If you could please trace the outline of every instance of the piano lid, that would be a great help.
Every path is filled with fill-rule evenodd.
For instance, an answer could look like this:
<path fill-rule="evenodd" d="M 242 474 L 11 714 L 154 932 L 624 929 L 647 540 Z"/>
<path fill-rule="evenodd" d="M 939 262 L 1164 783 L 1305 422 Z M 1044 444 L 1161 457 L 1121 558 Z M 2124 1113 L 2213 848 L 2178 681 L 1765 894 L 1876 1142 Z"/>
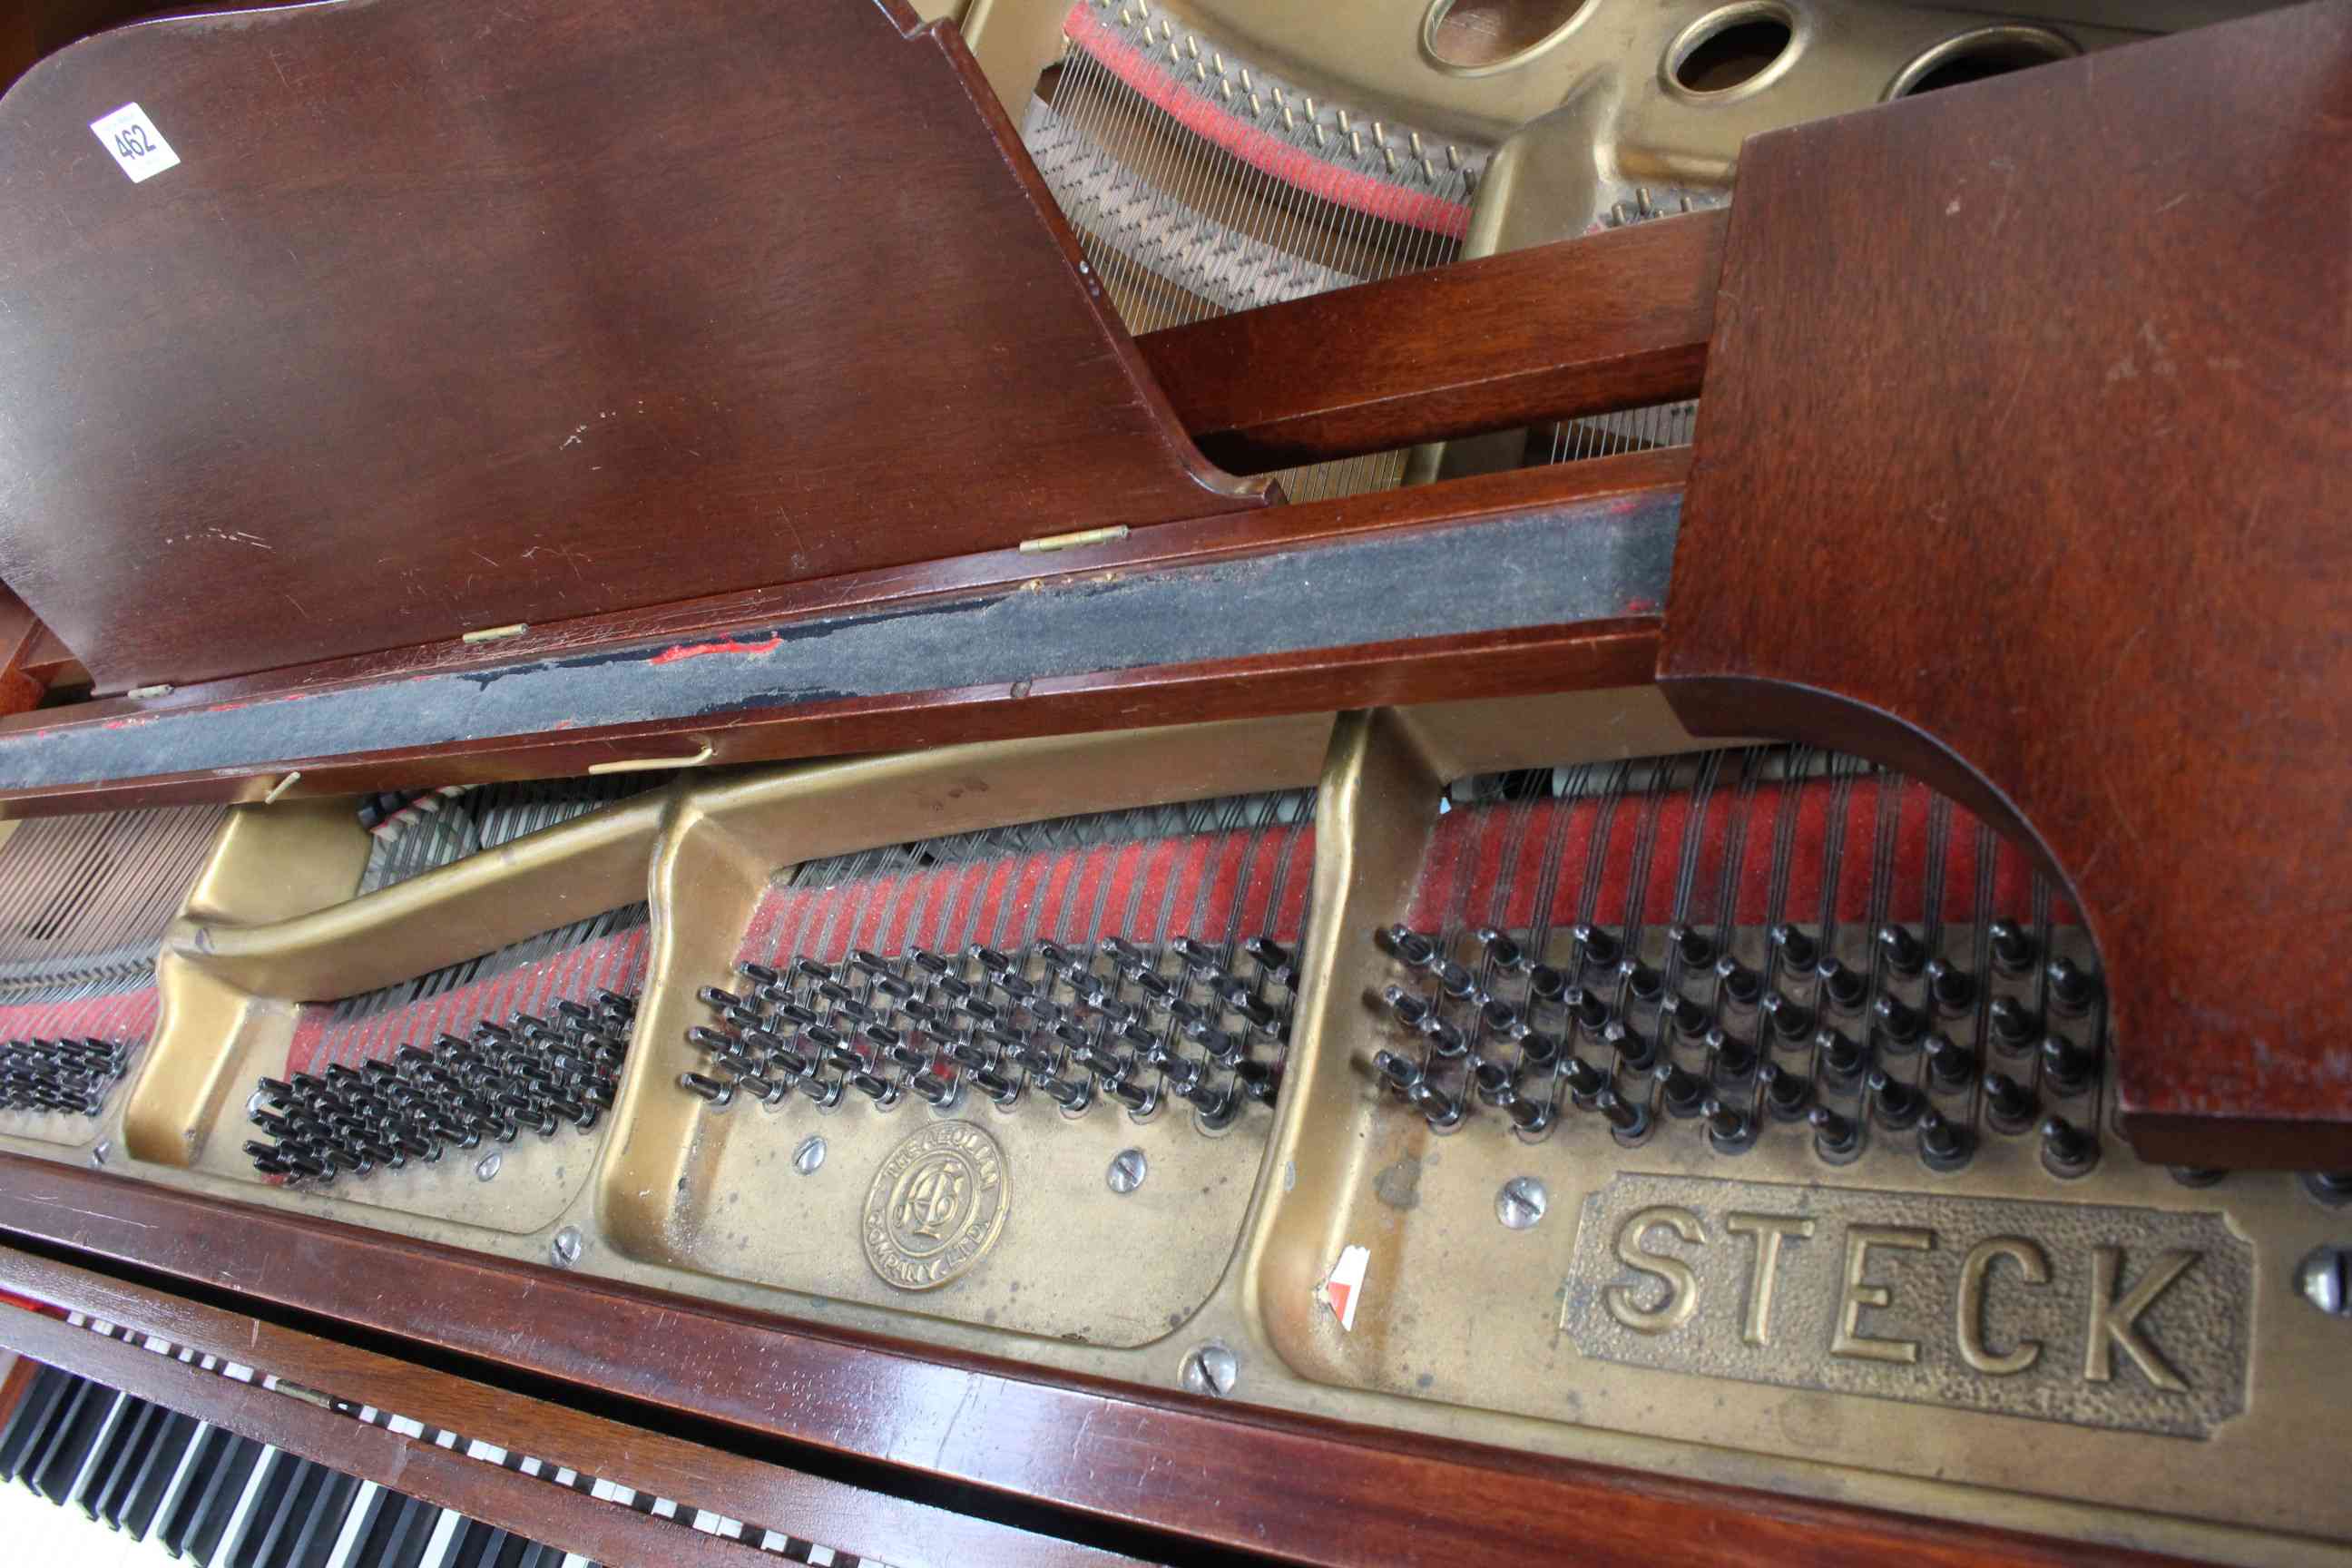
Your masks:
<path fill-rule="evenodd" d="M 167 18 L 87 39 L 27 72 L 0 114 L 0 573 L 88 664 L 102 690 L 201 679 L 997 546 L 1086 526 L 1147 523 L 1252 505 L 1263 486 L 1228 479 L 1200 459 L 1107 315 L 1066 229 L 954 32 L 861 0 L 777 6 L 756 0 L 415 0 Z"/>

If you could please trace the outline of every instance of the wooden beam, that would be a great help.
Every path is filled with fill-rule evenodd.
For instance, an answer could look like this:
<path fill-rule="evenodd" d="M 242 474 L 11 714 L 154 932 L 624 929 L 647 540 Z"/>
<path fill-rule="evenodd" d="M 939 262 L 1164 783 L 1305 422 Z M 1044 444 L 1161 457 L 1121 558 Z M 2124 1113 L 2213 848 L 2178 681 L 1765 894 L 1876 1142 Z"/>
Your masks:
<path fill-rule="evenodd" d="M 641 1491 L 905 1568 L 984 1563 L 1058 1564 L 1072 1568 L 1113 1568 L 1129 1558 L 727 1452 L 157 1291 L 10 1248 L 0 1247 L 0 1288 L 223 1360 L 254 1367 L 354 1407 L 369 1405 L 539 1459 Z M 640 1531 L 629 1508 L 590 1500 L 548 1481 L 439 1450 L 310 1404 L 210 1373 L 47 1317 L 0 1309 L 0 1345 L 175 1410 L 276 1444 L 339 1470 L 599 1560 L 754 1564 L 773 1560 L 656 1519 Z M 625 1542 L 639 1555 L 615 1555 Z"/>
<path fill-rule="evenodd" d="M 1696 397 L 1703 381 L 1728 212 L 1715 210 L 1666 218 L 1151 332 L 1136 341 L 1145 361 L 1203 453 L 1230 470 L 1245 474 L 1587 414 Z"/>
<path fill-rule="evenodd" d="M 601 763 L 700 756 L 710 765 L 1019 736 L 1649 682 L 1685 452 L 1601 459 L 1151 529 L 1092 549 L 1035 553 L 1010 551 L 534 628 L 491 648 L 449 643 L 0 721 L 0 801 L 55 809 L 259 797 L 292 772 L 301 795 L 575 774 Z"/>
<path fill-rule="evenodd" d="M 0 1154 L 0 1228 L 647 1405 L 1238 1551 L 1331 1568 L 1365 1563 L 1556 1565 L 1564 1549 L 1592 1568 L 1833 1568 L 1901 1561 L 1914 1568 L 2093 1568 L 2172 1561 L 2109 1546 L 1778 1495 L 1580 1461 L 1563 1460 L 1120 1384 L 643 1289 L 296 1215 L 190 1194 L 50 1162 Z"/>

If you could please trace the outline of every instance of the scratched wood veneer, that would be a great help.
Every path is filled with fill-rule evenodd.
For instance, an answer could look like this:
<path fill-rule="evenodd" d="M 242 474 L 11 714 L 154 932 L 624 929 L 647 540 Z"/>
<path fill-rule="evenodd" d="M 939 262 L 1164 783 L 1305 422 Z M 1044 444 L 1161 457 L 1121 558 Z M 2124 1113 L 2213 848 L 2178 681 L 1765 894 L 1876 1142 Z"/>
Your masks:
<path fill-rule="evenodd" d="M 1066 229 L 957 34 L 890 0 L 403 0 L 169 17 L 104 33 L 42 60 L 6 92 L 0 147 L 0 573 L 108 689 L 178 682 L 968 552 L 1081 528 L 1211 515 L 1262 502 L 1263 484 L 1223 476 L 1196 453 L 1108 313 Z M 137 101 L 181 162 L 134 184 L 90 130 L 92 121 Z"/>
<path fill-rule="evenodd" d="M 2335 979 L 2352 938 L 2342 854 L 2352 813 L 2352 8 L 2302 6 L 1751 139 L 1743 154 L 1659 671 L 1675 708 L 1698 732 L 1780 733 L 1845 747 L 1906 766 L 2038 844 L 2077 894 L 2107 967 L 2124 1128 L 2144 1157 L 2202 1166 L 2352 1167 L 2352 994 Z"/>
<path fill-rule="evenodd" d="M 1123 1385 L 675 1297 L 10 1155 L 0 1155 L 0 1231 L 306 1312 L 631 1401 L 1217 1547 L 1300 1563 L 1558 1563 L 1564 1542 L 1597 1568 L 1744 1568 L 1909 1563 L 1923 1568 L 2119 1568 L 2178 1561 L 2092 1542 L 2063 1542 L 1982 1524 L 1935 1521 L 1585 1462 L 1560 1460 Z M 66 1303 L 34 1265 L 0 1264 L 0 1283 Z M 92 1309 L 106 1316 L 121 1288 L 110 1280 L 90 1286 Z"/>
<path fill-rule="evenodd" d="M 778 1558 L 374 1426 L 320 1406 L 193 1367 L 26 1308 L 70 1310 L 194 1352 L 253 1367 L 354 1406 L 372 1405 L 560 1467 L 905 1568 L 989 1563 L 1106 1568 L 1135 1560 L 1089 1546 L 736 1454 L 702 1444 L 6 1247 L 0 1247 L 0 1344 L 105 1385 L 268 1442 L 339 1471 L 509 1529 L 530 1539 L 610 1563 L 774 1564 Z M 0 1420 L 9 1404 L 0 1386 Z"/>

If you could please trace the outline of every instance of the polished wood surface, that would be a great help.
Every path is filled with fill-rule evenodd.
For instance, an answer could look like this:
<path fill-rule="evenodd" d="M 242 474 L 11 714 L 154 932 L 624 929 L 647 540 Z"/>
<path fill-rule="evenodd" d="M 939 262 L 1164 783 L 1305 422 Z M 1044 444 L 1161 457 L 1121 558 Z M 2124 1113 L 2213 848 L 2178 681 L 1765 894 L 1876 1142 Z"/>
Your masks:
<path fill-rule="evenodd" d="M 1236 472 L 1256 472 L 1554 419 L 1696 396 L 1704 374 L 1727 212 L 1684 215 L 1150 332 L 1136 342 L 1185 426 L 1211 458 Z"/>
<path fill-rule="evenodd" d="M 0 1154 L 0 1229 L 614 1395 L 1217 1546 L 1302 1563 L 1559 1564 L 1566 1549 L 1594 1568 L 1757 1568 L 1761 1565 L 2101 1565 L 2168 1561 L 2091 1542 L 2060 1542 L 1974 1523 L 1934 1521 L 1360 1426 L 1088 1379 L 666 1295 L 358 1229 L 342 1224 L 170 1191 L 83 1169 Z"/>
<path fill-rule="evenodd" d="M 1194 518 L 1257 503 L 1259 487 L 1210 468 L 1174 425 L 958 35 L 889 0 L 405 0 L 170 18 L 100 36 L 36 66 L 0 105 L 0 384 L 23 392 L 0 402 L 0 572 L 110 690 L 174 683 L 980 550 L 1082 528 Z M 182 161 L 134 184 L 89 130 L 93 119 L 135 100 Z"/>
<path fill-rule="evenodd" d="M 2332 978 L 2352 936 L 2343 847 L 2352 818 L 2352 8 L 2309 5 L 1754 138 L 1743 154 L 1659 673 L 1679 712 L 1700 732 L 1790 735 L 1855 750 L 1918 773 L 2041 847 L 2077 896 L 2106 963 L 2124 1128 L 2144 1157 L 2200 1166 L 2352 1168 L 2352 994 Z"/>
<path fill-rule="evenodd" d="M 992 1563 L 1107 1568 L 1131 1558 L 734 1454 L 25 1253 L 0 1247 L 0 1289 L 268 1373 L 337 1399 L 384 1410 L 604 1479 L 904 1568 Z M 443 1454 L 427 1444 L 184 1365 L 50 1318 L 0 1308 L 0 1342 L 47 1363 L 291 1450 L 337 1469 L 605 1563 L 774 1563 L 773 1559 L 479 1461 Z"/>
<path fill-rule="evenodd" d="M 1152 574 L 1283 558 L 1312 566 L 1318 551 L 1361 541 L 1426 536 L 1450 551 L 1499 548 L 1473 530 L 1553 520 L 1568 529 L 1673 505 L 1688 453 L 1674 451 L 1618 457 L 1155 528 L 1084 550 L 1033 554 L 1007 551 L 535 627 L 511 642 L 486 647 L 449 643 L 180 689 L 147 700 L 100 701 L 0 721 L 0 753 L 78 734 L 153 742 L 152 761 L 134 773 L 13 788 L 0 777 L 0 798 L 23 810 L 257 798 L 296 771 L 295 795 L 570 774 L 612 761 L 711 752 L 707 765 L 1120 727 L 1647 683 L 1654 660 L 1665 556 L 1647 595 L 1598 601 L 1592 617 L 1454 636 L 1390 636 L 1386 621 L 1367 639 L 1257 656 L 1238 651 L 1240 622 L 1203 618 L 1199 630 L 1224 654 L 1165 664 L 1116 663 L 1117 648 L 1087 671 L 695 711 L 686 689 L 662 690 L 665 708 L 604 723 L 576 701 L 520 728 L 446 743 L 394 745 L 385 740 L 431 678 L 472 702 L 516 672 L 563 666 L 620 679 L 625 658 L 669 671 L 706 658 L 756 658 L 773 637 L 825 617 L 853 622 L 1004 595 L 1145 583 Z M 237 721 L 259 704 L 299 702 L 337 692 L 366 693 L 386 718 L 341 754 L 285 747 L 236 766 L 190 767 L 187 744 L 162 742 L 155 718 Z M 1013 650 L 1039 661 L 1052 651 L 1045 637 Z"/>

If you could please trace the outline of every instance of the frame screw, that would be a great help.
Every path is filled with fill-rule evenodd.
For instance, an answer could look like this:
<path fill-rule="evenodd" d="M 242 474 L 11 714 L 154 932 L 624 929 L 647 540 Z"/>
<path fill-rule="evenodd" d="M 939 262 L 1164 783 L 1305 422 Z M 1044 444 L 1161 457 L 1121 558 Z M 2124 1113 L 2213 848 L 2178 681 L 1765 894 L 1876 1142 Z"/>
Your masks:
<path fill-rule="evenodd" d="M 814 1174 L 824 1163 L 827 1152 L 825 1141 L 820 1136 L 812 1136 L 803 1140 L 795 1149 L 793 1157 L 793 1163 L 795 1170 L 803 1176 Z"/>
<path fill-rule="evenodd" d="M 1547 1186 L 1539 1178 L 1522 1176 L 1507 1181 L 1498 1191 L 1495 1209 L 1499 1222 L 1507 1228 L 1517 1231 L 1530 1228 L 1541 1220 L 1547 1209 L 1549 1198 Z"/>
<path fill-rule="evenodd" d="M 576 1226 L 567 1226 L 557 1233 L 551 1245 L 551 1258 L 558 1267 L 569 1268 L 579 1262 L 583 1250 L 583 1237 Z"/>
<path fill-rule="evenodd" d="M 475 1168 L 475 1173 L 478 1180 L 486 1183 L 491 1181 L 499 1174 L 502 1163 L 500 1154 L 495 1150 L 483 1156 Z"/>
<path fill-rule="evenodd" d="M 110 1153 L 110 1140 L 100 1140 L 90 1151 L 90 1161 L 93 1166 L 101 1167 L 106 1163 Z"/>
<path fill-rule="evenodd" d="M 1148 1173 L 1148 1161 L 1143 1152 L 1137 1148 L 1127 1148 L 1114 1156 L 1107 1171 L 1106 1181 L 1111 1191 L 1121 1195 L 1132 1193 L 1143 1184 Z"/>
<path fill-rule="evenodd" d="M 2337 1317 L 2352 1317 L 2352 1248 L 2337 1246 L 2321 1246 L 2306 1255 L 2296 1268 L 2295 1285 L 2303 1298 L 2320 1311 Z"/>
<path fill-rule="evenodd" d="M 1195 1348 L 1187 1354 L 1181 1368 L 1181 1380 L 1185 1391 L 1221 1398 L 1230 1393 L 1237 1379 L 1238 1363 L 1234 1353 L 1222 1343 L 1212 1342 Z"/>

